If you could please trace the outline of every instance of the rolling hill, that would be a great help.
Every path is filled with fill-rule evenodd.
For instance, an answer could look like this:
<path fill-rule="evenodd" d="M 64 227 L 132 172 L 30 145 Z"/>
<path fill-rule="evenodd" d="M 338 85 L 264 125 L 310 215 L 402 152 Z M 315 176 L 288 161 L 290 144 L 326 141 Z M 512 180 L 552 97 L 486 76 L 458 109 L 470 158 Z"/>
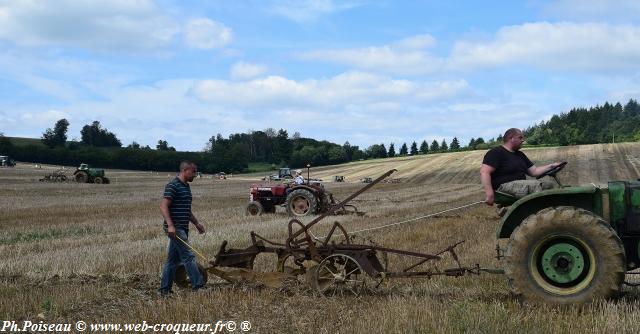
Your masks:
<path fill-rule="evenodd" d="M 391 178 L 400 178 L 403 182 L 433 184 L 464 183 L 479 183 L 479 168 L 486 151 L 482 150 L 471 151 L 369 160 L 331 166 L 320 167 L 311 169 L 312 177 L 330 181 L 334 175 L 343 175 L 347 182 L 357 182 L 364 177 L 375 177 L 390 169 L 398 169 Z M 545 164 L 555 161 L 566 161 L 570 163 L 559 176 L 562 182 L 566 184 L 605 183 L 610 180 L 636 179 L 640 177 L 640 143 L 620 143 L 616 144 L 601 144 L 536 148 L 528 148 L 522 149 L 533 162 L 539 165 Z"/>

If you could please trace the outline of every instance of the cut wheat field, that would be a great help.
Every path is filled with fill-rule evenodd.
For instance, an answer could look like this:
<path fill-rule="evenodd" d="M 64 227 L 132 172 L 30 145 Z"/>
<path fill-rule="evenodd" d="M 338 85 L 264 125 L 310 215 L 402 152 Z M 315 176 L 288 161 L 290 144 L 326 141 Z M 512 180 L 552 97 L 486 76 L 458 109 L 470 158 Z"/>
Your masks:
<path fill-rule="evenodd" d="M 231 284 L 211 276 L 204 294 L 180 290 L 172 298 L 162 299 L 156 293 L 166 255 L 167 239 L 162 232 L 159 205 L 164 185 L 173 177 L 173 173 L 106 170 L 113 183 L 106 185 L 38 182 L 39 178 L 58 167 L 20 163 L 14 168 L 0 169 L 0 313 L 3 320 L 45 322 L 131 323 L 145 321 L 149 323 L 210 323 L 219 320 L 251 321 L 251 333 L 485 333 L 506 332 L 513 333 L 640 332 L 640 291 L 626 286 L 621 298 L 591 305 L 559 308 L 521 304 L 510 295 L 504 276 L 486 274 L 456 278 L 419 278 L 390 280 L 371 293 L 356 297 L 320 297 L 301 281 L 281 289 L 273 289 L 253 284 Z M 351 202 L 367 215 L 329 217 L 314 230 L 321 235 L 337 220 L 350 231 L 397 222 L 484 199 L 477 173 L 484 151 L 474 151 L 358 162 L 312 169 L 312 177 L 330 181 L 333 175 L 344 175 L 347 183 L 325 182 L 325 186 L 339 200 L 361 188 L 360 177 L 377 177 L 389 169 L 398 169 L 391 177 L 399 179 L 400 183 L 381 183 Z M 227 180 L 197 178 L 192 184 L 194 214 L 204 223 L 208 231 L 205 235 L 190 234 L 191 244 L 208 257 L 213 257 L 223 240 L 237 248 L 249 246 L 251 231 L 275 240 L 284 240 L 289 218 L 281 207 L 275 214 L 253 217 L 244 215 L 249 185 L 260 182 L 257 175 L 237 175 Z M 434 253 L 458 241 L 467 240 L 456 249 L 463 264 L 497 269 L 495 232 L 498 220 L 494 209 L 483 205 L 476 206 L 361 235 L 362 240 L 372 240 L 384 246 L 428 253 Z M 640 142 L 524 150 L 537 165 L 566 159 L 570 165 L 558 176 L 566 184 L 605 184 L 610 180 L 640 178 Z M 275 259 L 260 258 L 257 265 L 262 268 L 275 268 Z"/>

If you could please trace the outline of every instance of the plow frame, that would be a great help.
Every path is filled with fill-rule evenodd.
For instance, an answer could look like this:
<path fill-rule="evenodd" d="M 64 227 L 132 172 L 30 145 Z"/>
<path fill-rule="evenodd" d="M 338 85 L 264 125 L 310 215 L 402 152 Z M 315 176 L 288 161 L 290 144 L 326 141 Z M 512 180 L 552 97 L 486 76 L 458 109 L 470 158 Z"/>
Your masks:
<path fill-rule="evenodd" d="M 251 231 L 251 245 L 243 249 L 227 249 L 227 241 L 224 241 L 214 259 L 209 261 L 210 265 L 209 271 L 231 282 L 236 281 L 219 268 L 239 268 L 253 272 L 256 255 L 273 252 L 277 257 L 277 271 L 294 275 L 309 273 L 315 276 L 316 287 L 323 293 L 320 280 L 339 278 L 343 282 L 360 282 L 348 278 L 352 275 L 360 275 L 364 273 L 372 279 L 379 280 L 379 284 L 387 278 L 431 277 L 440 275 L 458 277 L 468 274 L 479 275 L 482 270 L 478 264 L 473 267 L 463 267 L 455 250 L 457 246 L 466 241 L 460 241 L 441 250 L 434 254 L 430 254 L 365 244 L 352 243 L 353 238 L 339 222 L 334 222 L 327 236 L 317 237 L 311 231 L 312 227 L 338 210 L 343 210 L 349 201 L 361 194 L 393 173 L 395 169 L 387 172 L 337 204 L 332 205 L 329 210 L 307 224 L 295 219 L 290 220 L 287 226 L 287 238 L 283 243 L 270 240 Z M 388 258 L 389 254 L 414 259 L 409 264 L 395 271 L 388 271 Z M 448 255 L 456 266 L 443 270 L 439 269 L 436 263 Z M 335 266 L 342 265 L 347 266 L 349 262 L 348 272 L 343 268 L 343 273 L 334 273 Z M 330 272 L 331 278 L 321 277 L 318 273 L 325 263 L 324 273 Z M 297 268 L 287 267 L 286 262 L 291 258 Z M 337 243 L 334 239 L 340 236 L 344 239 Z M 383 257 L 382 263 L 379 254 Z"/>

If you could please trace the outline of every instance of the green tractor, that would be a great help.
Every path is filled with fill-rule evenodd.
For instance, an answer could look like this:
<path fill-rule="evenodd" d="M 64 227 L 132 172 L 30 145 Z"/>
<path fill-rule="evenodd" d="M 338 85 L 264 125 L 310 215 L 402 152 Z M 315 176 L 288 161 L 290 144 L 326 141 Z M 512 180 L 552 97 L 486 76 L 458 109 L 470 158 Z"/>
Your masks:
<path fill-rule="evenodd" d="M 610 181 L 606 189 L 595 185 L 563 187 L 555 175 L 564 168 L 566 162 L 538 177 L 552 176 L 561 187 L 531 194 L 519 199 L 504 193 L 496 193 L 496 203 L 510 208 L 501 219 L 497 232 L 497 239 L 508 239 L 506 249 L 498 246 L 498 257 L 502 259 L 509 284 L 514 294 L 523 301 L 535 303 L 563 304 L 586 303 L 619 295 L 625 279 L 625 273 L 640 267 L 640 179 L 635 181 Z"/>
<path fill-rule="evenodd" d="M 106 177 L 103 169 L 90 168 L 88 164 L 82 163 L 76 170 L 73 174 L 75 179 L 79 183 L 86 183 L 107 184 L 111 181 Z"/>

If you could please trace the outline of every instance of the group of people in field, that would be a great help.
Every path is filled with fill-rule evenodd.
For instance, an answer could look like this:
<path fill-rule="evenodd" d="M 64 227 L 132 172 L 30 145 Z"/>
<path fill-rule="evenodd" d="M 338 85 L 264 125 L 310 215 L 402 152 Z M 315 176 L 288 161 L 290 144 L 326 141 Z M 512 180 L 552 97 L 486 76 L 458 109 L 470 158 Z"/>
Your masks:
<path fill-rule="evenodd" d="M 199 271 L 194 255 L 188 245 L 189 225 L 193 224 L 200 235 L 205 233 L 205 227 L 194 215 L 191 209 L 192 195 L 189 184 L 198 174 L 198 168 L 195 163 L 188 161 L 181 161 L 179 168 L 179 174 L 165 186 L 163 197 L 160 207 L 164 221 L 163 228 L 169 240 L 167 259 L 163 268 L 159 291 L 162 296 L 167 296 L 171 294 L 174 277 L 177 269 L 180 265 L 184 265 L 191 282 L 192 291 L 198 291 L 204 287 L 203 277 Z M 524 142 L 524 136 L 522 131 L 512 127 L 503 134 L 503 144 L 490 149 L 485 155 L 480 168 L 480 177 L 485 195 L 485 203 L 490 206 L 494 204 L 496 191 L 508 194 L 517 198 L 552 187 L 550 183 L 537 180 L 527 180 L 526 176 L 540 176 L 560 164 L 556 162 L 542 166 L 537 166 L 520 150 Z M 296 170 L 296 174 L 293 182 L 299 185 L 305 183 L 301 170 Z"/>

